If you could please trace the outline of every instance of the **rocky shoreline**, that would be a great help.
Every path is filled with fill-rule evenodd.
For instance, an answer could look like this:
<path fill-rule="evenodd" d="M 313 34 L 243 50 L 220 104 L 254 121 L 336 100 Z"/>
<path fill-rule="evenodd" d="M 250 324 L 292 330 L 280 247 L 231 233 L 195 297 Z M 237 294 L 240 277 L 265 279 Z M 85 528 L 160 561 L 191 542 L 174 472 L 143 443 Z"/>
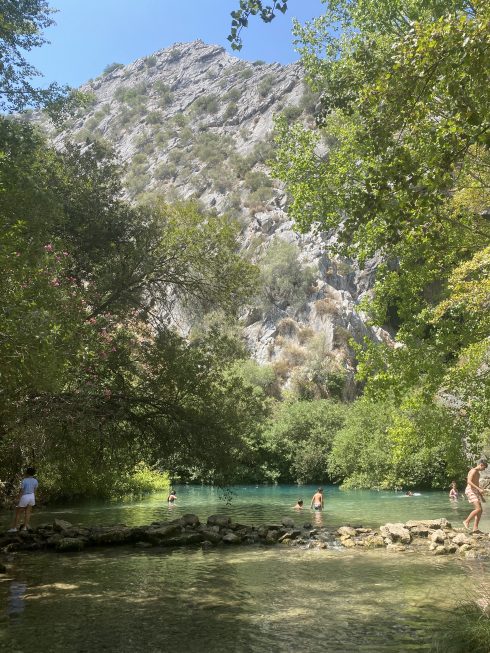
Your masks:
<path fill-rule="evenodd" d="M 56 519 L 52 524 L 43 524 L 32 530 L 0 534 L 0 551 L 5 554 L 21 551 L 53 550 L 60 553 L 78 551 L 94 547 L 105 547 L 123 545 L 131 545 L 142 548 L 198 545 L 205 549 L 220 546 L 245 545 L 278 545 L 294 547 L 326 549 L 344 548 L 359 549 L 384 548 L 388 551 L 402 552 L 410 550 L 426 551 L 436 555 L 456 555 L 467 558 L 490 558 L 490 536 L 486 534 L 474 534 L 465 532 L 463 528 L 453 528 L 445 518 L 386 524 L 377 529 L 346 525 L 334 530 L 326 527 L 316 527 L 310 523 L 297 524 L 289 517 L 283 517 L 280 523 L 255 527 L 231 522 L 231 517 L 224 515 L 211 515 L 204 524 L 193 513 L 171 521 L 155 522 L 148 525 L 129 527 L 123 524 L 108 526 L 77 526 L 63 520 Z"/>

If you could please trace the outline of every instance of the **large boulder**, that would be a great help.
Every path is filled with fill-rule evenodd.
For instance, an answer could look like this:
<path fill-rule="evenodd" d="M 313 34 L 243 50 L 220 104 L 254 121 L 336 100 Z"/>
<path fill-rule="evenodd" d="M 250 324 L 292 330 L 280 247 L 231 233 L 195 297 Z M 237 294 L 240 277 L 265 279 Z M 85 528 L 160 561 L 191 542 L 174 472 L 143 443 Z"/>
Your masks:
<path fill-rule="evenodd" d="M 410 531 L 406 528 L 404 524 L 400 523 L 388 523 L 380 527 L 380 532 L 382 536 L 391 542 L 398 542 L 404 544 L 408 544 L 411 542 L 411 538 Z"/>
<path fill-rule="evenodd" d="M 180 520 L 183 525 L 186 526 L 196 527 L 200 525 L 200 521 L 197 515 L 193 514 L 187 514 L 182 516 Z"/>

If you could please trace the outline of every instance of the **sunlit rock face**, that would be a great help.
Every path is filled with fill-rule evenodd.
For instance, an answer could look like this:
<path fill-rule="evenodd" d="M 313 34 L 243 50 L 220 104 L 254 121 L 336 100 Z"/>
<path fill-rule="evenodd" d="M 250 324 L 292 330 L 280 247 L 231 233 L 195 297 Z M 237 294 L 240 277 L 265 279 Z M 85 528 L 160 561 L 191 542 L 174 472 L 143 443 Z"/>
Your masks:
<path fill-rule="evenodd" d="M 228 54 L 223 48 L 196 41 L 178 44 L 125 66 L 115 66 L 81 88 L 90 98 L 89 105 L 57 131 L 44 124 L 56 144 L 61 147 L 66 137 L 82 142 L 89 138 L 101 138 L 112 144 L 127 167 L 124 192 L 130 201 L 143 201 L 162 194 L 170 200 L 196 198 L 205 208 L 234 217 L 241 225 L 240 249 L 254 262 L 264 262 L 277 240 L 288 242 L 312 280 L 301 296 L 292 302 L 280 297 L 267 306 L 259 299 L 254 306 L 244 308 L 241 318 L 246 339 L 252 355 L 259 363 L 273 365 L 283 389 L 302 379 L 313 396 L 329 396 L 329 388 L 318 381 L 318 372 L 344 375 L 342 397 L 349 398 L 355 395 L 353 352 L 349 346 L 350 336 L 359 341 L 366 337 L 391 342 L 390 335 L 385 331 L 367 326 L 365 316 L 359 309 L 359 302 L 372 288 L 377 260 L 368 261 L 363 270 L 354 262 L 329 255 L 329 245 L 335 242 L 335 233 L 314 232 L 304 235 L 297 234 L 287 212 L 287 197 L 281 184 L 270 176 L 266 162 L 273 155 L 274 116 L 283 113 L 289 121 L 313 124 L 316 99 L 304 85 L 301 66 L 246 62 Z M 185 334 L 193 317 L 179 315 L 179 327 Z"/>

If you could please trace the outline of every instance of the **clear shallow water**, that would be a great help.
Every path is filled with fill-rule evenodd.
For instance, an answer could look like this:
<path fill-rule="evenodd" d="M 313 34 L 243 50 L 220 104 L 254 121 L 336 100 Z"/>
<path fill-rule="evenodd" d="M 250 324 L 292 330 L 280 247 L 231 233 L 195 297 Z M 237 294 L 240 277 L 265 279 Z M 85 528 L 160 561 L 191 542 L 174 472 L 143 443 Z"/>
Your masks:
<path fill-rule="evenodd" d="M 17 556 L 11 576 L 0 582 L 0 601 L 4 608 L 0 617 L 0 650 L 53 652 L 144 651 L 177 653 L 303 651 L 318 653 L 405 651 L 429 651 L 433 633 L 448 609 L 469 593 L 470 580 L 462 564 L 446 559 L 375 552 L 360 553 L 293 550 L 273 548 L 237 548 L 203 552 L 199 550 L 159 551 L 94 551 L 66 556 L 47 554 Z"/>
<path fill-rule="evenodd" d="M 60 555 L 49 553 L 11 555 L 7 577 L 0 576 L 0 651 L 54 653 L 113 651 L 125 653 L 132 651 L 186 653 L 267 653 L 274 651 L 320 653 L 429 651 L 433 635 L 449 609 L 470 596 L 475 578 L 484 583 L 490 569 L 487 564 L 410 553 L 394 555 L 385 551 L 335 551 L 256 547 L 222 548 L 205 552 L 197 548 L 177 551 L 127 548 Z M 292 506 L 301 495 L 308 504 L 315 487 L 235 487 L 230 506 L 221 499 L 218 489 L 177 486 L 178 504 L 169 510 L 165 496 L 155 495 L 140 501 L 40 509 L 33 519 L 39 524 L 56 516 L 78 523 L 115 523 L 140 524 L 193 512 L 203 518 L 217 512 L 230 514 L 235 521 L 258 524 L 277 521 L 282 515 L 295 515 Z M 328 527 L 348 523 L 376 525 L 389 521 L 445 516 L 455 523 L 469 513 L 466 501 L 452 506 L 444 493 L 428 493 L 411 499 L 393 493 L 343 492 L 327 487 L 326 512 L 319 516 L 306 509 L 298 521 L 322 520 Z"/>

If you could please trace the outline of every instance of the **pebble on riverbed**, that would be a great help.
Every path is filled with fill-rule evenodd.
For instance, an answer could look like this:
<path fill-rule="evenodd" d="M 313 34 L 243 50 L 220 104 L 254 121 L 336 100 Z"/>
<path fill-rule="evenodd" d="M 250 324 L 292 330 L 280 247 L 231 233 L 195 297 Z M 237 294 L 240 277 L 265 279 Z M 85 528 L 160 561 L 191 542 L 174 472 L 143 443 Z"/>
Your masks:
<path fill-rule="evenodd" d="M 263 525 L 256 527 L 234 523 L 228 515 L 211 515 L 203 525 L 196 515 L 188 514 L 178 519 L 134 527 L 123 525 L 81 527 L 57 518 L 52 524 L 43 524 L 32 530 L 0 535 L 0 550 L 4 553 L 50 549 L 61 553 L 78 552 L 89 547 L 104 547 L 120 545 L 132 545 L 143 548 L 200 545 L 205 549 L 214 547 L 250 544 L 277 545 L 324 549 L 343 547 L 353 549 L 385 548 L 388 552 L 402 552 L 407 550 L 426 551 L 436 555 L 447 555 L 456 554 L 469 558 L 490 557 L 490 537 L 485 534 L 469 534 L 460 529 L 454 529 L 446 519 L 411 521 L 404 523 L 387 523 L 375 529 L 346 525 L 334 530 L 309 524 L 297 527 L 291 517 L 284 517 L 280 523 Z"/>

